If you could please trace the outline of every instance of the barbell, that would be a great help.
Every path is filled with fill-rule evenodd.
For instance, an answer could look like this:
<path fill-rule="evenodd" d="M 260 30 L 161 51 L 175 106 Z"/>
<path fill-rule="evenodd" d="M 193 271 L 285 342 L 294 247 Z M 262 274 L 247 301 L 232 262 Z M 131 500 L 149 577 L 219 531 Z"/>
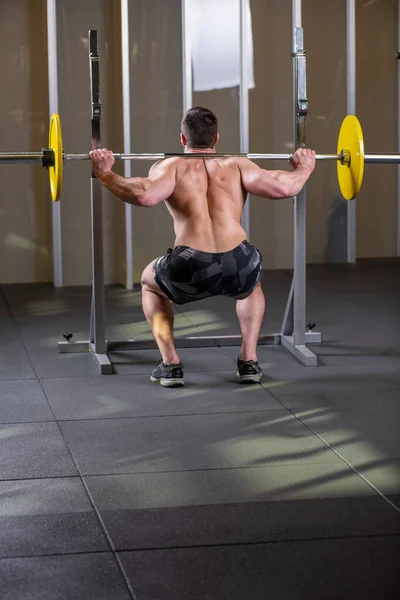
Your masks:
<path fill-rule="evenodd" d="M 337 160 L 337 171 L 339 184 L 342 195 L 347 200 L 353 200 L 358 194 L 362 184 L 364 169 L 364 163 L 400 163 L 400 154 L 365 154 L 362 128 L 358 118 L 352 115 L 348 115 L 344 119 L 340 129 L 336 154 L 316 154 L 316 160 Z M 90 160 L 90 154 L 67 154 L 63 151 L 61 122 L 58 114 L 53 114 L 50 119 L 49 136 L 49 148 L 44 148 L 39 152 L 11 153 L 0 153 L 0 163 L 26 163 L 39 162 L 48 169 L 51 197 L 53 201 L 58 201 L 61 195 L 63 178 L 63 161 L 80 160 Z M 130 154 L 116 153 L 112 155 L 117 160 L 142 160 L 155 161 L 177 156 L 185 159 L 200 158 L 244 157 L 254 160 L 291 160 L 292 154 L 223 153 L 150 153 Z"/>

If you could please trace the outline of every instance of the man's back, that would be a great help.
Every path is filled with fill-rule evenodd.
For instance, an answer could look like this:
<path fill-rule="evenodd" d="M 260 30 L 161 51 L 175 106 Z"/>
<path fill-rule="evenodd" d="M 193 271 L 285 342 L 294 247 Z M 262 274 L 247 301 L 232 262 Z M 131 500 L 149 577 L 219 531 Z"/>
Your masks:
<path fill-rule="evenodd" d="M 202 107 L 193 107 L 182 118 L 180 139 L 186 153 L 206 153 L 206 157 L 168 158 L 153 165 L 147 178 L 124 178 L 113 172 L 114 157 L 110 151 L 98 149 L 91 153 L 93 172 L 105 186 L 126 202 L 143 207 L 150 207 L 165 201 L 174 220 L 176 237 L 175 246 L 151 262 L 142 272 L 142 285 L 143 309 L 163 358 L 151 375 L 151 381 L 169 387 L 184 385 L 183 368 L 175 347 L 172 333 L 174 317 L 171 302 L 180 305 L 215 296 L 227 296 L 237 300 L 236 310 L 242 335 L 242 345 L 238 356 L 237 375 L 239 383 L 260 382 L 262 372 L 257 361 L 256 347 L 264 312 L 264 297 L 260 284 L 263 267 L 261 254 L 256 247 L 248 242 L 240 221 L 246 193 L 266 198 L 277 199 L 296 195 L 301 189 L 315 166 L 315 152 L 304 149 L 297 149 L 290 162 L 294 168 L 293 172 L 263 170 L 246 158 L 239 157 L 219 158 L 215 157 L 215 147 L 219 139 L 216 115 Z"/>
<path fill-rule="evenodd" d="M 167 167 L 175 170 L 176 185 L 172 195 L 167 201 L 168 208 L 174 220 L 176 238 L 175 245 L 184 245 L 208 252 L 224 252 L 232 249 L 246 239 L 246 234 L 240 223 L 246 193 L 242 187 L 241 174 L 236 158 L 212 158 L 212 153 L 209 158 L 170 159 L 171 165 Z"/>

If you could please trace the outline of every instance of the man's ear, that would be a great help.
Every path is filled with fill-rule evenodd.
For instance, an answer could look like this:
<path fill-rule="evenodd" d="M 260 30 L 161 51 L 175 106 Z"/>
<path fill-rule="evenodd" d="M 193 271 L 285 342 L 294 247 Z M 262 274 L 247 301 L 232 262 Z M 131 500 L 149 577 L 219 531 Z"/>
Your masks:
<path fill-rule="evenodd" d="M 182 132 L 180 135 L 180 139 L 182 146 L 186 147 L 187 143 L 185 136 L 184 136 Z"/>
<path fill-rule="evenodd" d="M 214 143 L 214 147 L 215 146 L 218 144 L 220 136 L 219 132 L 217 132 Z"/>

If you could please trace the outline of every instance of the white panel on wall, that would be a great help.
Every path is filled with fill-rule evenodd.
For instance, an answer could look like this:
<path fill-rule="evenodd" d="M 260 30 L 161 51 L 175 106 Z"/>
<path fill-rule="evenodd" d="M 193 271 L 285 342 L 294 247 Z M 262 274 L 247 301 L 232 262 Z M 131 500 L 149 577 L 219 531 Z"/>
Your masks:
<path fill-rule="evenodd" d="M 240 13 L 239 0 L 187 0 L 186 7 L 188 14 L 188 20 L 187 35 L 190 41 L 192 55 L 193 75 L 193 91 L 205 91 L 238 86 L 240 82 Z M 250 0 L 246 0 L 246 10 L 247 35 L 249 52 L 247 57 L 248 65 L 248 78 L 249 88 L 254 88 L 254 74 L 253 45 L 251 21 Z"/>

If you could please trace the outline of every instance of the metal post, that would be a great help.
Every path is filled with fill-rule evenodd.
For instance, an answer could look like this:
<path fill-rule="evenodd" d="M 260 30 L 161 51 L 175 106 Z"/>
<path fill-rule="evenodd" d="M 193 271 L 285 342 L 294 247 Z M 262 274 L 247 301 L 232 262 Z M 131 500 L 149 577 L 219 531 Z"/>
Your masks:
<path fill-rule="evenodd" d="M 400 165 L 398 168 L 398 190 L 397 213 L 397 256 L 400 256 Z M 398 151 L 400 154 L 400 60 L 398 60 Z M 398 46 L 397 51 L 400 52 L 400 0 L 398 0 Z"/>
<path fill-rule="evenodd" d="M 294 199 L 294 211 L 295 215 L 294 226 L 294 339 L 294 345 L 304 345 L 306 321 L 305 313 L 306 279 L 306 190 L 305 185 L 302 190 Z M 303 29 L 296 25 L 294 38 L 295 104 L 295 148 L 305 147 L 305 120 L 308 108 L 306 92 L 306 70 L 303 39 Z"/>
<path fill-rule="evenodd" d="M 192 61 L 190 41 L 188 33 L 189 26 L 188 7 L 186 0 L 181 0 L 181 15 L 182 37 L 182 83 L 183 105 L 183 111 L 184 113 L 192 107 Z"/>
<path fill-rule="evenodd" d="M 91 317 L 93 325 L 94 351 L 102 372 L 111 371 L 111 365 L 106 354 L 105 325 L 105 301 L 103 245 L 103 225 L 102 186 L 92 172 L 91 181 L 92 238 L 92 265 L 93 273 L 92 296 L 92 307 L 93 313 Z M 97 31 L 92 29 L 89 33 L 89 56 L 90 78 L 91 118 L 91 149 L 100 148 L 100 127 L 101 111 L 99 77 L 99 62 L 97 38 Z"/>
<path fill-rule="evenodd" d="M 121 43 L 122 65 L 122 99 L 123 107 L 123 148 L 125 155 L 131 152 L 130 84 L 130 56 L 129 33 L 129 11 L 128 0 L 121 0 Z M 133 206 L 125 202 L 125 259 L 126 263 L 125 284 L 127 289 L 133 289 Z M 128 161 L 124 161 L 124 176 L 128 178 L 131 177 L 131 163 Z"/>
<path fill-rule="evenodd" d="M 49 96 L 49 111 L 50 115 L 59 112 L 58 105 L 58 74 L 57 51 L 57 34 L 56 11 L 56 0 L 47 0 L 47 29 L 48 51 L 48 74 Z M 55 287 L 63 287 L 62 250 L 62 241 L 60 204 L 52 202 L 52 233 L 53 255 L 53 281 Z"/>
<path fill-rule="evenodd" d="M 346 11 L 347 50 L 347 114 L 356 115 L 356 13 L 355 0 L 347 0 Z M 356 204 L 354 201 L 347 204 L 347 263 L 356 263 Z"/>
<path fill-rule="evenodd" d="M 248 24 L 248 11 L 249 7 L 248 0 L 239 0 L 240 6 L 240 85 L 239 89 L 240 97 L 240 153 L 249 153 L 249 84 L 248 59 L 249 53 Z M 248 240 L 250 236 L 250 201 L 248 193 L 242 216 L 242 225 L 246 233 Z"/>
<path fill-rule="evenodd" d="M 305 187 L 294 199 L 294 269 L 293 278 L 283 321 L 280 340 L 283 345 L 307 366 L 317 366 L 317 357 L 307 348 L 306 343 L 317 342 L 321 341 L 320 333 L 306 332 L 306 191 Z M 308 103 L 306 89 L 306 59 L 304 50 L 303 31 L 301 24 L 301 0 L 293 0 L 292 4 L 294 37 L 293 42 L 294 76 L 294 107 L 295 111 L 294 130 L 294 136 L 295 148 L 305 147 L 305 120 L 308 110 Z"/>
<path fill-rule="evenodd" d="M 105 336 L 105 298 L 104 273 L 102 185 L 92 172 L 91 179 L 91 210 L 92 232 L 92 297 L 90 321 L 89 341 L 74 341 L 58 342 L 58 349 L 60 353 L 92 352 L 96 359 L 102 374 L 112 374 L 112 365 L 106 353 L 107 349 L 107 344 Z M 91 114 L 91 149 L 100 148 L 100 131 L 101 111 L 99 77 L 99 60 L 96 30 L 89 30 L 89 59 Z"/>

